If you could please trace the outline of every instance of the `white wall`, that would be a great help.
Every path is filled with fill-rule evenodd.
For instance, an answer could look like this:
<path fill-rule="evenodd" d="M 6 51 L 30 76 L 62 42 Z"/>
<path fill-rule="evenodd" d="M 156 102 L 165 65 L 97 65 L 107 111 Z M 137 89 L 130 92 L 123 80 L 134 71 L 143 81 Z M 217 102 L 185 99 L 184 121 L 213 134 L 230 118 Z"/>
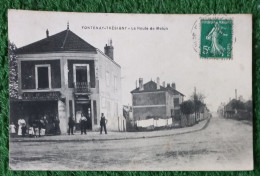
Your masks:
<path fill-rule="evenodd" d="M 106 56 L 101 52 L 98 53 L 99 58 L 98 63 L 99 69 L 98 67 L 99 73 L 98 71 L 99 88 L 100 100 L 101 104 L 100 106 L 100 110 L 98 114 L 98 120 L 100 120 L 101 113 L 105 113 L 104 114 L 108 121 L 107 125 L 107 129 L 109 130 L 116 131 L 121 131 L 126 128 L 123 128 L 123 124 L 126 125 L 124 121 L 123 113 L 121 89 L 121 69 L 119 65 L 112 61 Z"/>

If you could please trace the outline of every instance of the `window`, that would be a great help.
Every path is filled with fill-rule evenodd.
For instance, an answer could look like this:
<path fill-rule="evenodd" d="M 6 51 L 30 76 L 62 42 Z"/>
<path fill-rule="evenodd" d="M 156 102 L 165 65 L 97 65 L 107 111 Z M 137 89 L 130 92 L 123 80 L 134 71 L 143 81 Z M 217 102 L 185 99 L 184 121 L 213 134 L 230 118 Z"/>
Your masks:
<path fill-rule="evenodd" d="M 117 89 L 117 78 L 118 77 L 114 76 L 114 90 L 116 93 Z"/>
<path fill-rule="evenodd" d="M 88 75 L 87 71 L 87 67 L 85 66 L 77 66 L 76 69 L 76 82 L 80 82 L 80 83 L 84 82 L 87 83 L 88 81 L 87 75 Z"/>
<path fill-rule="evenodd" d="M 51 84 L 51 78 L 50 65 L 37 65 L 35 66 L 36 76 L 36 89 L 49 89 Z"/>
<path fill-rule="evenodd" d="M 109 72 L 107 70 L 106 75 L 106 85 L 109 86 L 110 81 L 109 76 Z"/>
<path fill-rule="evenodd" d="M 75 86 L 82 85 L 89 85 L 90 81 L 90 71 L 89 64 L 73 64 L 73 80 L 74 86 L 77 85 Z"/>
<path fill-rule="evenodd" d="M 174 98 L 174 107 L 178 107 L 180 105 L 179 102 L 179 98 Z"/>

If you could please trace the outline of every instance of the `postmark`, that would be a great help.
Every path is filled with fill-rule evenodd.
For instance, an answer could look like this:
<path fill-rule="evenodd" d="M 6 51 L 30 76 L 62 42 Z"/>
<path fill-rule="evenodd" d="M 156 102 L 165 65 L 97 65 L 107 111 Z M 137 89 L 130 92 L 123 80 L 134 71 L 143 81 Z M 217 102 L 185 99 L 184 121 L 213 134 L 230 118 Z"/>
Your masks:
<path fill-rule="evenodd" d="M 232 33 L 233 21 L 230 19 L 201 19 L 200 22 L 201 26 L 200 45 L 200 57 L 203 58 L 214 58 L 231 59 L 232 55 Z"/>

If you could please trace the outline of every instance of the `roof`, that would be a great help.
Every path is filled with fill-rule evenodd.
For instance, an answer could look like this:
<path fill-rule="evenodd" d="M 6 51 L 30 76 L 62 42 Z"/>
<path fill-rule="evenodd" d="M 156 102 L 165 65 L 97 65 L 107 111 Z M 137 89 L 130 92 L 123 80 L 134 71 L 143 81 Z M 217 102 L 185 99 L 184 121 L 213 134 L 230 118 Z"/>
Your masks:
<path fill-rule="evenodd" d="M 185 95 L 181 93 L 175 89 L 174 89 L 171 87 L 166 87 L 160 86 L 160 89 L 157 89 L 157 83 L 155 83 L 155 82 L 151 80 L 151 81 L 148 82 L 143 85 L 144 89 L 141 91 L 140 92 L 139 87 L 135 89 L 132 91 L 130 92 L 133 93 L 150 92 L 162 91 L 166 91 L 170 92 L 175 95 L 181 94 L 182 96 L 186 96 Z"/>
<path fill-rule="evenodd" d="M 225 106 L 225 111 L 235 111 L 235 107 L 234 109 L 233 104 L 238 100 L 234 99 L 230 100 L 232 101 L 228 101 L 230 102 L 226 104 L 228 105 Z"/>
<path fill-rule="evenodd" d="M 173 92 L 174 95 L 181 94 L 182 96 L 186 96 L 172 87 L 168 86 L 165 88 Z"/>
<path fill-rule="evenodd" d="M 71 51 L 94 52 L 97 53 L 96 48 L 91 45 L 78 36 L 68 29 L 61 32 L 45 38 L 25 46 L 17 49 L 16 52 L 18 54 L 25 54 L 44 53 L 54 52 Z"/>

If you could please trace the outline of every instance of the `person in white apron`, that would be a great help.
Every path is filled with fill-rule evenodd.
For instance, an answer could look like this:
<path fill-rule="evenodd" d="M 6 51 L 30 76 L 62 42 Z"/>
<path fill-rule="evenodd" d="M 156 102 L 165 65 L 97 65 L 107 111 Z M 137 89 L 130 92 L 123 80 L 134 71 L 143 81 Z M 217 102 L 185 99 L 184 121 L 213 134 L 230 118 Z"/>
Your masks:
<path fill-rule="evenodd" d="M 19 127 L 18 128 L 18 136 L 22 136 L 22 127 L 26 126 L 26 123 L 24 119 L 19 119 L 18 122 Z"/>
<path fill-rule="evenodd" d="M 22 120 L 23 119 L 19 119 L 18 122 L 18 136 L 21 136 L 22 134 L 22 122 L 21 124 Z"/>

